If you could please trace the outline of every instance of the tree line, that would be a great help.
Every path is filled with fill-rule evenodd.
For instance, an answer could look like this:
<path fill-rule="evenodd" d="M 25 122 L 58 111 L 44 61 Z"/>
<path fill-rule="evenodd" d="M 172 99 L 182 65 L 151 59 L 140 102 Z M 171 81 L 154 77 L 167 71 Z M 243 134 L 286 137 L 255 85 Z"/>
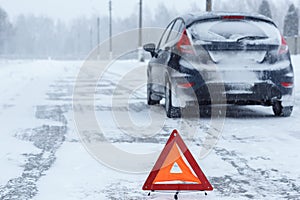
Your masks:
<path fill-rule="evenodd" d="M 299 11 L 298 10 L 293 3 L 289 6 L 286 16 L 285 14 L 285 16 L 284 20 L 283 35 L 287 37 L 289 37 L 298 36 L 299 30 L 299 14 L 298 16 Z M 272 14 L 270 6 L 268 2 L 269 1 L 263 0 L 259 7 L 259 13 L 266 16 L 270 18 L 272 18 Z"/>
<path fill-rule="evenodd" d="M 48 17 L 29 15 L 21 15 L 16 17 L 12 22 L 4 9 L 0 8 L 0 57 L 11 58 L 32 58 L 79 59 L 85 58 L 92 49 L 96 47 L 97 43 L 97 20 L 98 16 L 84 17 L 79 17 L 69 22 L 65 22 L 61 20 L 54 20 Z M 298 35 L 298 17 L 298 9 L 292 3 L 286 12 L 283 23 L 280 21 L 283 11 L 274 10 L 274 3 L 264 0 L 258 4 L 258 1 L 248 0 L 240 0 L 236 5 L 230 4 L 224 0 L 223 3 L 213 4 L 213 10 L 257 12 L 274 19 L 285 36 L 293 36 Z M 172 18 L 183 13 L 169 9 L 162 3 L 157 6 L 154 14 L 144 7 L 143 20 L 143 27 L 165 27 Z M 138 13 L 136 12 L 125 18 L 113 18 L 113 34 L 137 28 L 138 26 Z M 109 38 L 109 29 L 108 31 L 109 21 L 108 16 L 100 16 L 100 43 Z M 200 10 L 199 5 L 192 3 L 189 12 L 196 12 Z"/>

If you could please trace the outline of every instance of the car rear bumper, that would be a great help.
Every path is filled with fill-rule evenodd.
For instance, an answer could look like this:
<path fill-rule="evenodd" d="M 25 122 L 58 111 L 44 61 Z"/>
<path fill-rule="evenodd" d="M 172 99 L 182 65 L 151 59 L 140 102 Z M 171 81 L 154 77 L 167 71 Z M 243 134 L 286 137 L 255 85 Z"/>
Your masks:
<path fill-rule="evenodd" d="M 294 77 L 293 68 L 289 60 L 284 60 L 272 65 L 255 63 L 250 66 L 252 67 L 235 66 L 235 68 L 229 65 L 207 65 L 194 64 L 190 67 L 188 62 L 180 62 L 180 72 L 172 72 L 171 77 L 173 90 L 179 100 L 176 101 L 174 106 L 185 107 L 190 102 L 198 102 L 201 104 L 229 104 L 252 105 L 263 105 L 268 106 L 272 105 L 274 101 L 280 101 L 288 106 L 293 104 L 293 89 Z M 179 87 L 185 83 L 193 83 L 192 87 Z M 291 87 L 286 86 L 291 83 Z"/>
<path fill-rule="evenodd" d="M 257 83 L 210 83 L 204 84 L 198 87 L 196 86 L 189 88 L 175 87 L 174 89 L 176 96 L 177 100 L 174 102 L 175 106 L 184 107 L 191 103 L 193 104 L 197 101 L 200 105 L 213 104 L 227 104 L 250 105 L 258 105 L 271 106 L 274 101 L 283 101 L 284 104 L 291 105 L 293 104 L 293 89 L 291 88 L 283 90 L 271 82 L 259 82 Z"/>

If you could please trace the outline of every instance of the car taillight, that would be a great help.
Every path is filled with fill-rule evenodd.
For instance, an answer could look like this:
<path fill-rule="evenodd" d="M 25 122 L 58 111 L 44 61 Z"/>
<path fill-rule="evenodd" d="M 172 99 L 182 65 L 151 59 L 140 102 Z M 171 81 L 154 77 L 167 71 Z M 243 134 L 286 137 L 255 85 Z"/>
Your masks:
<path fill-rule="evenodd" d="M 293 86 L 293 82 L 281 82 L 281 85 L 286 88 L 292 88 Z"/>
<path fill-rule="evenodd" d="M 284 54 L 288 52 L 288 46 L 286 41 L 282 35 L 281 36 L 281 42 L 278 52 L 280 54 Z"/>
<path fill-rule="evenodd" d="M 190 88 L 194 86 L 196 84 L 192 82 L 187 82 L 189 83 L 182 83 L 178 84 L 179 87 L 184 88 Z"/>
<path fill-rule="evenodd" d="M 180 39 L 177 44 L 177 47 L 178 49 L 181 53 L 194 54 L 194 51 L 190 41 L 188 37 L 186 29 L 185 29 L 182 34 Z"/>

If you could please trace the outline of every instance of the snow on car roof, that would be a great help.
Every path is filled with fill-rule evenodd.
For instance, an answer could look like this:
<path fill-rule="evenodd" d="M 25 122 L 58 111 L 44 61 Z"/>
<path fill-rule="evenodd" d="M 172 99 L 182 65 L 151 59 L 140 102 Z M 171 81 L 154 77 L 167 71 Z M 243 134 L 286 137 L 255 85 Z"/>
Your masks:
<path fill-rule="evenodd" d="M 198 21 L 210 19 L 219 18 L 223 16 L 243 16 L 246 18 L 255 19 L 267 22 L 272 24 L 277 27 L 275 23 L 269 18 L 265 16 L 258 14 L 254 13 L 236 12 L 199 12 L 195 13 L 190 13 L 180 16 L 185 22 L 187 27 L 188 26 L 189 26 L 196 21 Z"/>

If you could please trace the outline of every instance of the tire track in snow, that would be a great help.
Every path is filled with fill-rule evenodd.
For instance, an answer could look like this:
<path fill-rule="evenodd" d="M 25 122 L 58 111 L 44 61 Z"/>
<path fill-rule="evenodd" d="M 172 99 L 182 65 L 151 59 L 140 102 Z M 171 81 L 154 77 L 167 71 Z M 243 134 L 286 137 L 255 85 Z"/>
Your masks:
<path fill-rule="evenodd" d="M 266 169 L 257 168 L 259 169 L 252 168 L 248 163 L 248 160 L 244 158 L 235 151 L 230 151 L 224 148 L 216 147 L 214 150 L 219 157 L 223 160 L 227 162 L 231 165 L 237 170 L 237 174 L 232 175 L 228 175 L 224 177 L 211 177 L 210 180 L 214 186 L 222 195 L 229 196 L 243 196 L 250 199 L 273 199 L 277 198 L 295 200 L 300 198 L 300 187 L 295 179 L 291 179 L 284 175 L 278 170 L 271 167 Z M 262 158 L 267 160 L 269 158 Z"/>

